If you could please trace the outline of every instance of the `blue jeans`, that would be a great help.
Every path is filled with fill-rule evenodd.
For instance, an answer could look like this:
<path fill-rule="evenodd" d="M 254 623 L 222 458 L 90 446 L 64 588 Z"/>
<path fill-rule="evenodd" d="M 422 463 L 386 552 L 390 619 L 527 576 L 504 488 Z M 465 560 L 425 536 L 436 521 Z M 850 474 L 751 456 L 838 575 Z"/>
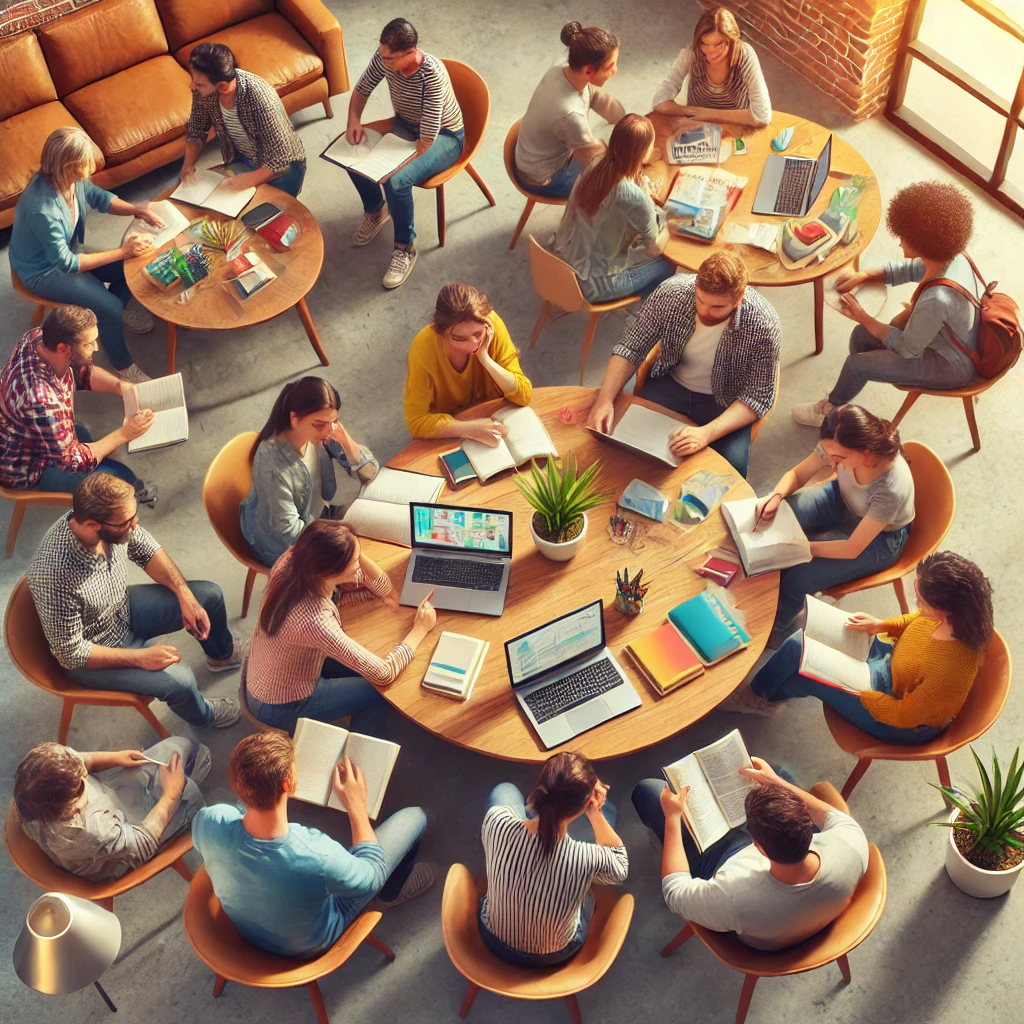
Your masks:
<path fill-rule="evenodd" d="M 182 662 L 157 671 L 134 667 L 114 669 L 75 669 L 66 671 L 69 677 L 87 687 L 148 695 L 164 701 L 176 714 L 192 727 L 204 727 L 212 724 L 214 714 L 212 706 L 199 692 L 192 670 Z M 134 649 L 151 646 L 161 637 L 181 630 L 183 626 L 178 600 L 171 590 L 158 584 L 128 586 L 130 633 L 121 647 Z M 200 644 L 207 657 L 217 660 L 227 658 L 233 650 L 233 639 L 227 624 L 227 614 L 221 589 L 214 583 L 206 581 L 190 581 L 188 585 L 210 619 L 210 636 Z"/>
<path fill-rule="evenodd" d="M 909 525 L 896 530 L 880 532 L 856 558 L 844 559 L 815 557 L 809 562 L 782 570 L 780 578 L 780 592 L 775 625 L 778 630 L 790 629 L 804 606 L 806 594 L 814 594 L 839 584 L 873 575 L 891 566 L 898 560 L 909 534 Z M 822 485 L 805 487 L 787 498 L 808 539 L 814 541 L 849 538 L 858 521 L 842 500 L 837 481 L 833 479 Z"/>
<path fill-rule="evenodd" d="M 91 471 L 75 471 L 67 470 L 55 465 L 47 467 L 38 481 L 30 487 L 37 490 L 73 493 L 80 482 L 93 473 L 107 472 L 132 484 L 136 483 L 137 477 L 127 466 L 113 459 L 105 458 Z M 81 442 L 87 443 L 95 440 L 85 426 L 76 421 L 75 428 L 77 439 Z"/>
<path fill-rule="evenodd" d="M 571 159 L 568 163 L 557 171 L 546 185 L 538 185 L 526 181 L 516 172 L 517 181 L 522 188 L 529 193 L 542 196 L 560 198 L 567 198 L 582 170 L 581 166 L 575 159 Z"/>
<path fill-rule="evenodd" d="M 719 406 L 713 395 L 691 391 L 680 384 L 669 374 L 656 378 L 648 377 L 640 397 L 687 416 L 699 426 L 706 425 L 725 411 L 725 407 Z M 719 453 L 739 473 L 745 478 L 748 474 L 752 424 L 725 435 L 711 443 L 709 447 Z"/>
<path fill-rule="evenodd" d="M 306 163 L 304 159 L 290 162 L 288 167 L 276 177 L 270 179 L 267 184 L 279 189 L 294 197 L 298 196 L 303 184 L 306 171 Z M 262 165 L 249 163 L 246 159 L 241 158 L 226 166 L 236 174 L 246 173 L 257 169 Z"/>
<path fill-rule="evenodd" d="M 631 265 L 614 275 L 590 278 L 580 282 L 581 291 L 590 302 L 605 302 L 637 294 L 644 298 L 651 294 L 660 284 L 675 275 L 677 266 L 661 255 L 653 259 Z"/>

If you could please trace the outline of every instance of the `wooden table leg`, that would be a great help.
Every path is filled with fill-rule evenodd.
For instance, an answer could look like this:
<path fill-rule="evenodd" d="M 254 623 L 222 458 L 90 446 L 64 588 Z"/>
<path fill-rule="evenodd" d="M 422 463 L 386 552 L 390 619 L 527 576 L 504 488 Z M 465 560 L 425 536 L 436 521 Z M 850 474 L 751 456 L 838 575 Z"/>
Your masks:
<path fill-rule="evenodd" d="M 298 301 L 295 307 L 311 344 L 322 366 L 329 366 L 329 361 L 324 351 L 317 331 L 313 322 L 304 297 Z"/>
<path fill-rule="evenodd" d="M 813 281 L 814 299 L 814 321 L 815 343 L 815 355 L 821 354 L 823 350 L 823 322 L 824 292 L 823 279 L 819 277 Z"/>
<path fill-rule="evenodd" d="M 176 373 L 176 354 L 177 328 L 174 323 L 167 321 L 167 371 L 168 375 Z"/>

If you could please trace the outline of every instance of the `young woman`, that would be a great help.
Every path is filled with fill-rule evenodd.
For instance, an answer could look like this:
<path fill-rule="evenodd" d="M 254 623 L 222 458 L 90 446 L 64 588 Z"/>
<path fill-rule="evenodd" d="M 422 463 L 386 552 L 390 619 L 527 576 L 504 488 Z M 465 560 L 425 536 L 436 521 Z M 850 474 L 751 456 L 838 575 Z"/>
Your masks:
<path fill-rule="evenodd" d="M 656 91 L 652 105 L 655 112 L 675 117 L 681 130 L 689 120 L 709 121 L 759 127 L 769 124 L 772 118 L 770 99 L 758 59 L 752 47 L 741 40 L 739 28 L 732 11 L 720 6 L 702 14 L 695 27 L 692 45 L 681 50 L 668 74 Z"/>
<path fill-rule="evenodd" d="M 492 419 L 458 420 L 453 415 L 468 407 L 489 399 L 503 398 L 517 405 L 528 405 L 532 392 L 532 384 L 522 371 L 517 350 L 503 321 L 493 309 L 485 295 L 472 286 L 453 282 L 442 287 L 437 298 L 433 322 L 418 333 L 410 345 L 405 396 L 405 416 L 411 435 L 418 438 L 469 438 L 494 447 L 508 429 Z"/>
<path fill-rule="evenodd" d="M 10 243 L 11 267 L 29 290 L 41 297 L 92 309 L 97 316 L 101 343 L 116 372 L 134 384 L 150 379 L 133 361 L 125 342 L 123 328 L 142 334 L 153 328 L 153 318 L 143 310 L 124 308 L 132 295 L 125 281 L 123 260 L 148 253 L 149 241 L 130 238 L 116 249 L 95 253 L 78 253 L 85 238 L 85 216 L 87 206 L 119 216 L 140 217 L 160 228 L 164 225 L 146 204 L 133 205 L 92 184 L 88 177 L 96 170 L 92 142 L 81 128 L 57 128 L 44 142 L 39 168 L 17 202 Z"/>
<path fill-rule="evenodd" d="M 585 298 L 597 303 L 639 293 L 644 297 L 675 272 L 675 266 L 661 255 L 668 240 L 668 229 L 660 224 L 653 199 L 640 184 L 644 163 L 650 159 L 654 146 L 654 127 L 646 117 L 629 113 L 614 126 L 607 151 L 588 166 L 574 186 L 555 237 L 553 251 L 573 267 Z M 633 244 L 639 234 L 641 246 Z"/>
<path fill-rule="evenodd" d="M 870 380 L 935 389 L 950 389 L 965 386 L 975 375 L 974 363 L 957 341 L 968 350 L 976 352 L 981 316 L 966 296 L 943 284 L 923 289 L 908 311 L 898 314 L 891 323 L 883 323 L 868 315 L 851 291 L 867 281 L 883 281 L 890 287 L 917 281 L 919 286 L 933 279 L 948 278 L 978 299 L 983 289 L 965 249 L 973 230 L 973 209 L 968 195 L 955 184 L 922 181 L 901 189 L 888 204 L 887 228 L 898 240 L 905 258 L 873 269 L 848 273 L 836 283 L 843 296 L 844 314 L 858 323 L 850 337 L 848 357 L 829 396 L 817 402 L 795 406 L 791 411 L 796 422 L 816 427 L 831 408 L 853 400 Z"/>
<path fill-rule="evenodd" d="M 544 765 L 527 802 L 513 784 L 501 783 L 490 794 L 481 832 L 485 854 L 488 886 L 479 908 L 479 931 L 488 950 L 505 960 L 522 966 L 541 967 L 562 963 L 576 955 L 586 939 L 593 903 L 590 891 L 592 884 L 616 885 L 625 881 L 628 873 L 627 850 L 614 830 L 615 808 L 606 801 L 607 787 L 600 782 L 590 762 L 578 753 L 553 754 Z M 580 841 L 568 836 L 569 825 L 585 813 L 595 841 Z"/>
<path fill-rule="evenodd" d="M 363 483 L 373 479 L 380 467 L 372 452 L 354 441 L 337 418 L 341 402 L 336 388 L 321 378 L 309 376 L 284 386 L 252 450 L 253 481 L 249 496 L 240 504 L 241 531 L 261 561 L 269 567 L 293 544 L 304 527 L 324 513 L 335 514 L 329 503 L 336 493 L 333 459 Z"/>
<path fill-rule="evenodd" d="M 379 597 L 388 607 L 388 614 L 398 614 L 398 603 L 387 574 L 361 551 L 358 539 L 344 523 L 320 518 L 309 525 L 275 564 L 268 583 L 243 676 L 247 704 L 253 715 L 263 723 L 292 732 L 299 716 L 328 722 L 351 715 L 353 731 L 381 736 L 387 720 L 387 703 L 376 689 L 392 683 L 412 660 L 416 649 L 436 623 L 436 614 L 427 597 L 418 607 L 408 634 L 382 659 L 344 633 L 339 608 Z"/>

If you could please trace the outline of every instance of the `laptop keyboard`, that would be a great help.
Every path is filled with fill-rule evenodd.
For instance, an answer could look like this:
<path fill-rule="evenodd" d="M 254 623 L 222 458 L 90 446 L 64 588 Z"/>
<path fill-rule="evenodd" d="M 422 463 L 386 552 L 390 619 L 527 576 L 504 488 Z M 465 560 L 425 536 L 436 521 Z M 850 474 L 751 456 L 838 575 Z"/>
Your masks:
<path fill-rule="evenodd" d="M 779 214 L 801 215 L 807 185 L 816 167 L 815 161 L 787 158 L 776 197 L 775 212 Z"/>
<path fill-rule="evenodd" d="M 503 573 L 504 563 L 492 562 L 481 562 L 458 558 L 435 558 L 418 555 L 412 576 L 413 583 L 454 587 L 464 589 L 483 591 L 497 591 L 500 585 Z"/>
<path fill-rule="evenodd" d="M 619 685 L 623 679 L 610 659 L 604 658 L 564 677 L 548 686 L 532 692 L 523 698 L 539 725 Z"/>

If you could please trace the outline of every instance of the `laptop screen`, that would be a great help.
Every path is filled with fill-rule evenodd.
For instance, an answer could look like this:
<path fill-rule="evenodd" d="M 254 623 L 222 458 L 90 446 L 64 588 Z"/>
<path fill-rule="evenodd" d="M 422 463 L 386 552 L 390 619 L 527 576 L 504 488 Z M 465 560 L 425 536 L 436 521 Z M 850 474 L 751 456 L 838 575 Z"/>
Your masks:
<path fill-rule="evenodd" d="M 818 159 L 812 185 L 808 199 L 808 209 L 815 200 L 824 186 L 830 170 L 830 164 L 832 140 L 831 134 Z"/>
<path fill-rule="evenodd" d="M 581 656 L 594 653 L 605 647 L 605 637 L 602 600 L 598 600 L 505 642 L 506 661 L 511 682 L 514 687 L 528 683 Z"/>
<path fill-rule="evenodd" d="M 412 543 L 414 547 L 430 547 L 438 549 L 495 553 L 510 556 L 512 540 L 512 513 L 496 510 L 411 503 L 412 529 Z"/>

